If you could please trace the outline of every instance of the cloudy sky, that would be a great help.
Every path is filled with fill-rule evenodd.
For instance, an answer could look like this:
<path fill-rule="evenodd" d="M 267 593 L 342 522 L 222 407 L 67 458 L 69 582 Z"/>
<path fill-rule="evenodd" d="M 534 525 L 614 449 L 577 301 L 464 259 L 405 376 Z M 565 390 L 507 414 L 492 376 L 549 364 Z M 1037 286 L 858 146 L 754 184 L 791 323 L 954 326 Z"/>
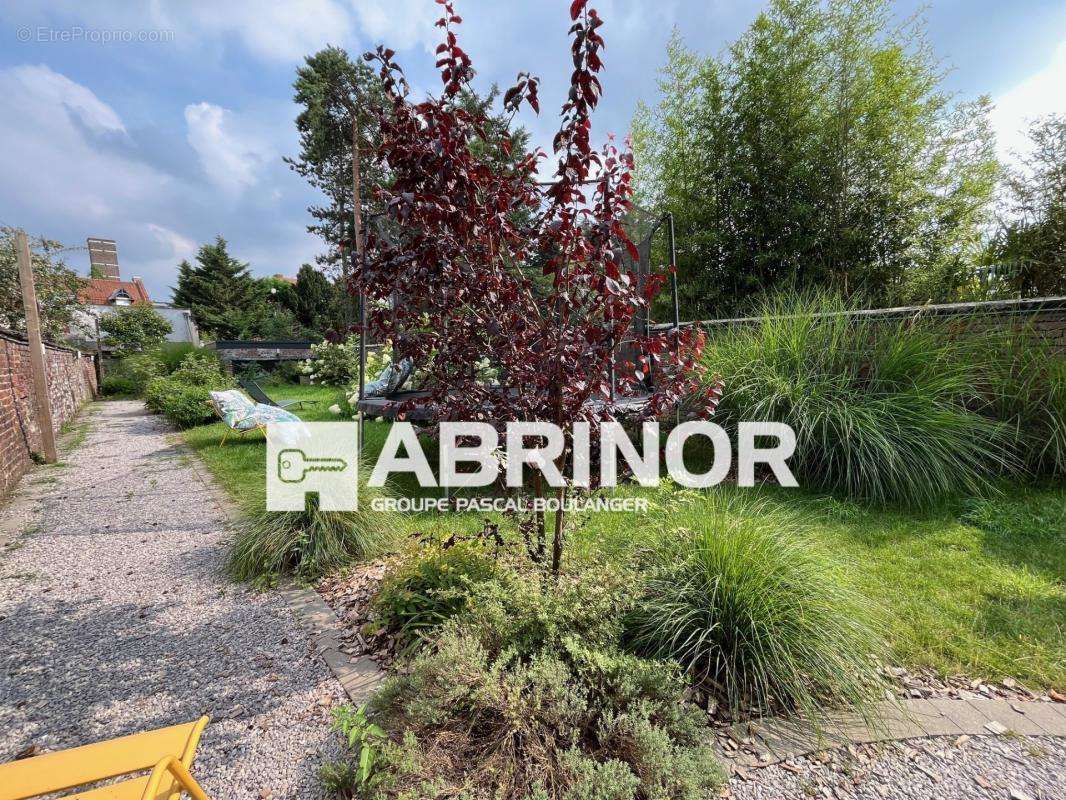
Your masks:
<path fill-rule="evenodd" d="M 231 242 L 231 251 L 260 274 L 293 273 L 322 247 L 305 229 L 314 193 L 280 161 L 297 150 L 291 87 L 295 67 L 304 55 L 331 43 L 358 53 L 383 40 L 396 50 L 414 86 L 434 87 L 432 49 L 437 44 L 433 0 L 305 0 L 285 3 L 250 0 L 49 0 L 6 0 L 0 10 L 0 99 L 0 221 L 79 247 L 89 235 L 116 238 L 124 276 L 142 275 L 154 299 L 168 299 L 178 262 L 220 233 Z M 1019 132 L 1027 118 L 1066 107 L 1066 0 L 933 0 L 924 13 L 936 55 L 952 68 L 947 85 L 966 99 L 987 92 L 998 106 L 994 120 L 1004 153 L 1023 144 Z M 655 74 L 671 29 L 677 25 L 692 48 L 714 54 L 743 31 L 761 7 L 761 0 L 592 0 L 606 21 L 605 98 L 596 119 L 597 139 L 609 132 L 624 135 L 637 100 L 655 100 Z M 523 119 L 539 144 L 547 145 L 556 123 L 550 111 L 560 103 L 568 71 L 566 0 L 458 0 L 463 44 L 479 71 L 478 84 L 509 84 L 519 69 L 542 76 L 542 117 Z M 897 14 L 905 17 L 927 3 L 897 0 Z M 74 250 L 68 262 L 80 271 L 87 271 L 87 253 Z"/>

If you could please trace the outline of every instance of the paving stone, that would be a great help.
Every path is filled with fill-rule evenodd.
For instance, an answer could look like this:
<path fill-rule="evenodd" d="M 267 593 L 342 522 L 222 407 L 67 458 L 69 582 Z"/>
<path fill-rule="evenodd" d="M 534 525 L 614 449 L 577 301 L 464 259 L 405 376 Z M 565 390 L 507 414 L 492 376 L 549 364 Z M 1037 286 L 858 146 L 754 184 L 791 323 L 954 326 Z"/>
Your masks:
<path fill-rule="evenodd" d="M 1037 719 L 1026 714 L 1020 714 L 1003 701 L 995 700 L 967 700 L 967 702 L 991 720 L 1001 723 L 1009 730 L 1019 734 L 1028 735 L 1042 735 L 1055 732 L 1044 728 Z"/>
<path fill-rule="evenodd" d="M 1042 702 L 1027 702 L 1014 704 L 1025 711 L 1024 716 L 1028 719 L 1033 721 L 1050 734 L 1061 736 L 1066 736 L 1066 704 Z"/>
<path fill-rule="evenodd" d="M 839 743 L 844 740 L 840 737 L 828 742 L 825 737 L 819 738 L 813 726 L 803 720 L 792 720 L 772 719 L 752 725 L 755 737 L 769 752 L 779 759 L 787 758 L 793 755 L 806 753 Z"/>
<path fill-rule="evenodd" d="M 965 733 L 959 725 L 949 717 L 932 700 L 913 700 L 906 703 L 906 711 L 929 736 L 955 736 Z"/>
<path fill-rule="evenodd" d="M 965 733 L 988 735 L 984 725 L 992 720 L 968 701 L 952 699 L 936 699 L 929 701 Z"/>

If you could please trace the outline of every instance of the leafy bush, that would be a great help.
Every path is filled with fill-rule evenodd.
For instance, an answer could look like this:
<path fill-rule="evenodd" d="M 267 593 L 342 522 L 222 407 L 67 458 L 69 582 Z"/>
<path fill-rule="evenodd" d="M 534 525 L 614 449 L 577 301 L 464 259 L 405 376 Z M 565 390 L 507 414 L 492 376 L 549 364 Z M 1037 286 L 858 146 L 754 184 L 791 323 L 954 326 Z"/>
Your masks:
<path fill-rule="evenodd" d="M 621 615 L 627 607 L 630 577 L 612 570 L 598 569 L 554 581 L 540 573 L 520 573 L 511 569 L 495 579 L 472 586 L 469 607 L 445 623 L 435 649 L 422 650 L 403 673 L 391 679 L 375 697 L 374 706 L 388 727 L 405 730 L 403 745 L 394 745 L 383 763 L 388 772 L 373 794 L 378 797 L 452 796 L 460 791 L 469 798 L 633 798 L 694 800 L 711 796 L 724 778 L 711 751 L 703 714 L 682 702 L 683 683 L 675 665 L 636 657 L 619 649 Z"/>
<path fill-rule="evenodd" d="M 209 387 L 224 387 L 231 384 L 229 378 L 224 374 L 221 361 L 214 351 L 201 349 L 188 353 L 182 360 L 177 368 L 171 373 L 171 377 L 193 385 Z"/>
<path fill-rule="evenodd" d="M 374 497 L 382 495 L 382 490 L 362 483 L 359 489 L 359 509 L 355 511 L 324 511 L 312 503 L 303 511 L 271 512 L 261 502 L 247 516 L 245 523 L 238 531 L 229 555 L 228 570 L 236 580 L 265 580 L 287 573 L 309 581 L 358 561 L 379 555 L 387 546 L 398 527 L 396 514 L 373 510 L 371 504 Z"/>
<path fill-rule="evenodd" d="M 302 362 L 294 361 L 281 361 L 275 368 L 271 374 L 270 378 L 272 383 L 297 383 L 303 374 Z"/>
<path fill-rule="evenodd" d="M 106 374 L 100 385 L 100 393 L 105 396 L 134 396 L 138 393 L 136 384 L 134 380 L 129 374 L 117 373 Z"/>
<path fill-rule="evenodd" d="M 886 649 L 878 635 L 878 613 L 849 584 L 840 568 L 799 528 L 795 519 L 757 503 L 748 505 L 734 499 L 702 514 L 700 528 L 662 537 L 655 564 L 644 585 L 643 596 L 626 619 L 627 643 L 637 654 L 677 660 L 697 685 L 730 707 L 734 713 L 802 710 L 816 719 L 822 705 L 863 707 L 881 698 L 883 688 L 876 668 Z"/>
<path fill-rule="evenodd" d="M 303 373 L 308 376 L 311 383 L 332 386 L 346 386 L 354 379 L 358 379 L 359 361 L 359 336 L 352 336 L 343 342 L 336 342 L 325 341 L 311 346 L 311 358 L 303 363 Z"/>
<path fill-rule="evenodd" d="M 433 545 L 421 550 L 401 562 L 401 566 L 386 576 L 372 606 L 375 625 L 389 631 L 406 645 L 415 644 L 450 618 L 465 610 L 473 586 L 491 579 L 498 574 L 496 561 L 479 542 L 459 542 L 450 548 Z"/>
<path fill-rule="evenodd" d="M 167 377 L 155 378 L 148 383 L 144 391 L 144 399 L 149 410 L 164 414 L 172 423 L 181 428 L 187 428 L 213 420 L 215 415 L 210 405 L 210 391 L 224 389 L 231 385 L 228 377 L 222 371 L 220 361 L 212 351 L 196 350 L 186 355 L 177 369 Z"/>
<path fill-rule="evenodd" d="M 365 795 L 378 784 L 383 774 L 381 759 L 386 738 L 385 732 L 368 718 L 365 704 L 356 709 L 344 704 L 333 711 L 333 728 L 342 734 L 347 748 L 354 760 L 328 763 L 320 771 L 320 778 L 330 794 L 338 794 L 344 797 L 356 797 Z"/>
<path fill-rule="evenodd" d="M 152 352 L 164 366 L 165 372 L 169 374 L 178 368 L 187 355 L 198 350 L 194 345 L 188 342 L 166 342 Z"/>
<path fill-rule="evenodd" d="M 118 307 L 103 314 L 99 320 L 99 329 L 106 334 L 107 343 L 117 348 L 120 352 L 129 353 L 160 346 L 172 329 L 170 322 L 149 303 L 139 302 L 128 306 Z"/>
<path fill-rule="evenodd" d="M 141 396 L 150 381 L 169 372 L 164 361 L 154 352 L 146 352 L 128 356 L 121 361 L 118 368 L 121 373 L 129 377 L 134 386 L 133 393 Z"/>
<path fill-rule="evenodd" d="M 251 362 L 241 366 L 236 369 L 236 375 L 240 380 L 249 381 L 253 381 L 257 383 L 262 383 L 266 382 L 268 375 L 267 371 L 257 362 Z"/>
<path fill-rule="evenodd" d="M 727 388 L 715 420 L 730 428 L 740 420 L 785 422 L 797 432 L 797 448 L 789 462 L 804 488 L 828 490 L 878 503 L 901 503 L 917 507 L 928 506 L 950 495 L 981 493 L 997 473 L 1018 469 L 1007 445 L 1010 437 L 1007 426 L 972 409 L 989 368 L 974 349 L 935 321 L 888 322 L 850 319 L 845 313 L 852 308 L 828 295 L 808 295 L 797 298 L 766 300 L 756 324 L 731 327 L 714 335 L 704 354 L 705 365 L 724 376 Z"/>

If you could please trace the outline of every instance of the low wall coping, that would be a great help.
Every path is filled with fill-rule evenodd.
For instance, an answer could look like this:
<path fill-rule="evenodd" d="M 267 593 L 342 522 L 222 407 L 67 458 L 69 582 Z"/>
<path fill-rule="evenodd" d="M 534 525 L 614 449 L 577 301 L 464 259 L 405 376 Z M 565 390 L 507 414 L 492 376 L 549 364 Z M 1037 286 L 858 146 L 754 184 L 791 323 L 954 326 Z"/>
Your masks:
<path fill-rule="evenodd" d="M 26 335 L 6 328 L 0 328 L 0 339 L 6 340 L 21 344 L 28 344 L 28 339 Z M 82 351 L 72 347 L 44 340 L 45 347 L 53 350 L 69 352 L 78 355 L 82 354 Z"/>

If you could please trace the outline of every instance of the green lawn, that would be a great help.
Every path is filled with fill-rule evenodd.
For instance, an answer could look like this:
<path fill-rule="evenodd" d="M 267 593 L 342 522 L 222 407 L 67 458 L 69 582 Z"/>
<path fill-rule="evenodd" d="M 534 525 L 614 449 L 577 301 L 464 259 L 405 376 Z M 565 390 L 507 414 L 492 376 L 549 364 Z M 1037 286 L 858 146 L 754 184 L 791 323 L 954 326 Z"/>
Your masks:
<path fill-rule="evenodd" d="M 996 680 L 1011 675 L 1034 687 L 1066 688 L 1066 487 L 1060 485 L 1037 489 L 1008 489 L 993 499 L 974 498 L 937 512 L 918 514 L 869 509 L 842 500 L 779 489 L 758 491 L 769 508 L 784 509 L 828 544 L 860 587 L 886 611 L 888 637 L 901 663 Z M 605 552 L 617 558 L 633 558 L 650 537 L 667 536 L 680 527 L 696 528 L 710 511 L 707 492 L 684 490 L 665 482 L 658 488 L 621 487 L 617 491 L 650 499 L 649 514 L 595 514 L 588 516 L 573 545 L 579 550 Z M 264 444 L 258 433 L 217 446 L 225 430 L 220 423 L 186 430 L 185 439 L 238 501 L 264 493 Z M 316 399 L 318 404 L 298 413 L 306 420 L 336 420 L 327 407 L 341 399 L 340 390 L 301 386 L 269 387 L 268 392 L 277 399 Z M 474 530 L 482 524 L 485 514 L 412 515 L 405 520 L 409 531 Z M 379 451 L 387 431 L 385 423 L 367 423 L 366 454 L 372 458 Z M 428 493 L 403 480 L 394 489 L 399 494 Z M 750 496 L 753 491 L 722 487 L 713 492 Z M 426 444 L 427 455 L 433 464 L 436 449 Z"/>

